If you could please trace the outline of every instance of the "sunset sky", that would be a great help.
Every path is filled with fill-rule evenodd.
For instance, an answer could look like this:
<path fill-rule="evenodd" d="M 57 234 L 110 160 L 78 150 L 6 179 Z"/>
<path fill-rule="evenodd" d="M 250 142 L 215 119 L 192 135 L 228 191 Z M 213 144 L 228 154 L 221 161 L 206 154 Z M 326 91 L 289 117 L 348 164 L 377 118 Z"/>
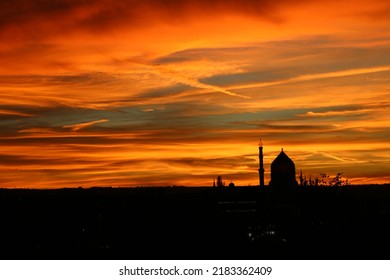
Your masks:
<path fill-rule="evenodd" d="M 282 149 L 294 160 L 297 171 L 313 177 L 323 173 L 333 176 L 340 171 L 352 184 L 390 183 L 390 2 L 386 0 L 314 0 L 308 1 L 240 0 L 9 0 L 0 3 L 0 187 L 58 188 L 63 187 L 179 185 L 194 186 L 211 186 L 214 177 L 220 175 L 228 184 L 231 180 L 237 185 L 258 185 L 258 145 L 260 137 L 264 145 L 265 181 L 269 182 L 271 162 Z"/>

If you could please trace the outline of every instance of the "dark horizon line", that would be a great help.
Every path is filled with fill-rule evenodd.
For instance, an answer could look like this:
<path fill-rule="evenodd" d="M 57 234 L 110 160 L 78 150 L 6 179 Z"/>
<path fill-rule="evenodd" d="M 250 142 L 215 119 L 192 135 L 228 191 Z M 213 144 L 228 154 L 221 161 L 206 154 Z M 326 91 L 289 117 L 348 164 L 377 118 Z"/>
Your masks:
<path fill-rule="evenodd" d="M 148 186 L 144 185 L 134 186 L 95 186 L 87 187 L 89 186 L 68 187 L 38 188 L 40 187 L 35 188 L 23 187 L 0 187 L 0 190 L 55 190 L 76 189 L 74 190 L 81 189 L 86 189 L 84 190 L 93 189 L 125 189 L 148 188 L 200 188 L 223 189 L 246 188 L 256 188 L 261 189 L 265 188 L 276 189 L 266 184 L 263 188 L 258 185 L 239 185 L 232 187 L 226 186 L 222 187 L 204 186 L 196 186 L 176 185 L 172 185 L 158 185 Z M 344 186 L 303 186 L 293 187 L 290 189 L 315 189 L 319 188 L 324 189 L 324 188 L 329 189 L 339 189 L 349 187 L 354 187 L 377 186 L 385 186 L 390 185 L 390 182 L 386 183 L 381 183 L 359 184 L 351 184 Z"/>

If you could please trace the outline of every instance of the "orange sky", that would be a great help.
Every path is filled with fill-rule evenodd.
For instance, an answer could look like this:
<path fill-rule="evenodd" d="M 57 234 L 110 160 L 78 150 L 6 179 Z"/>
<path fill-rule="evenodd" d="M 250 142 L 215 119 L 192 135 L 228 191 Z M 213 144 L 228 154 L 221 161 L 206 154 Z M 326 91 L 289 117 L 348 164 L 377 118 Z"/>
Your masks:
<path fill-rule="evenodd" d="M 340 172 L 353 183 L 390 183 L 390 27 L 390 2 L 382 0 L 312 1 L 231 0 L 153 0 L 137 1 L 15 0 L 0 2 L 0 173 L 0 187 L 21 187 L 44 188 L 91 186 L 211 185 L 214 177 L 220 175 L 228 182 L 233 181 L 238 185 L 258 185 L 257 146 L 260 137 L 264 143 L 266 182 L 269 182 L 269 166 L 282 147 L 295 162 L 297 171 L 315 177 L 322 173 L 333 175 Z"/>

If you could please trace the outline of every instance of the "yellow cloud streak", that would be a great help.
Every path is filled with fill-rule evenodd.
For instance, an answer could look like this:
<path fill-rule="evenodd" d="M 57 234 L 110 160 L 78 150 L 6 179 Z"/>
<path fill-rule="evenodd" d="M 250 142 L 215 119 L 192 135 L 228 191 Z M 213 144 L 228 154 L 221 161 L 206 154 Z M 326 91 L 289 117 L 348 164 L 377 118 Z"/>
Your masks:
<path fill-rule="evenodd" d="M 325 73 L 315 74 L 310 74 L 299 76 L 292 78 L 270 82 L 263 82 L 240 85 L 229 87 L 228 90 L 237 90 L 253 88 L 258 88 L 274 86 L 290 83 L 303 82 L 321 79 L 343 77 L 357 75 L 375 73 L 379 72 L 390 71 L 390 66 L 384 66 L 382 67 L 364 68 L 356 69 L 352 69 Z"/>
<path fill-rule="evenodd" d="M 0 109 L 0 115 L 18 116 L 25 117 L 30 117 L 34 115 L 26 113 L 25 113 L 12 110 Z"/>
<path fill-rule="evenodd" d="M 325 117 L 344 116 L 354 115 L 365 114 L 370 113 L 376 111 L 373 109 L 360 109 L 358 110 L 350 110 L 336 111 L 316 112 L 309 111 L 304 114 L 299 114 L 296 116 L 300 116 L 317 117 Z"/>
<path fill-rule="evenodd" d="M 100 119 L 102 120 L 99 120 L 88 122 L 76 124 L 64 126 L 63 128 L 69 128 L 73 131 L 78 131 L 85 128 L 89 127 L 98 123 L 106 122 L 110 120 L 104 119 Z"/>
<path fill-rule="evenodd" d="M 145 71 L 161 75 L 175 82 L 191 86 L 192 87 L 203 89 L 210 91 L 222 93 L 226 95 L 241 98 L 248 99 L 250 97 L 235 93 L 231 91 L 218 86 L 203 83 L 196 79 L 185 75 L 181 72 L 176 71 L 167 67 L 144 64 L 145 63 L 131 63 L 136 65 L 140 65 L 144 67 Z"/>

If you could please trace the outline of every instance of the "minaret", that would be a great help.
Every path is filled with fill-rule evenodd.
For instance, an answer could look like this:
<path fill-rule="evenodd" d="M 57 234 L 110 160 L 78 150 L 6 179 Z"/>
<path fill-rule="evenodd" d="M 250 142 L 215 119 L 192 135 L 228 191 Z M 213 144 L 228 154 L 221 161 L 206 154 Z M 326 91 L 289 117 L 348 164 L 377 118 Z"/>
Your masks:
<path fill-rule="evenodd" d="M 259 170 L 258 168 L 259 176 L 259 183 L 260 187 L 264 187 L 264 172 L 263 155 L 263 145 L 261 140 L 260 138 L 259 147 Z"/>

